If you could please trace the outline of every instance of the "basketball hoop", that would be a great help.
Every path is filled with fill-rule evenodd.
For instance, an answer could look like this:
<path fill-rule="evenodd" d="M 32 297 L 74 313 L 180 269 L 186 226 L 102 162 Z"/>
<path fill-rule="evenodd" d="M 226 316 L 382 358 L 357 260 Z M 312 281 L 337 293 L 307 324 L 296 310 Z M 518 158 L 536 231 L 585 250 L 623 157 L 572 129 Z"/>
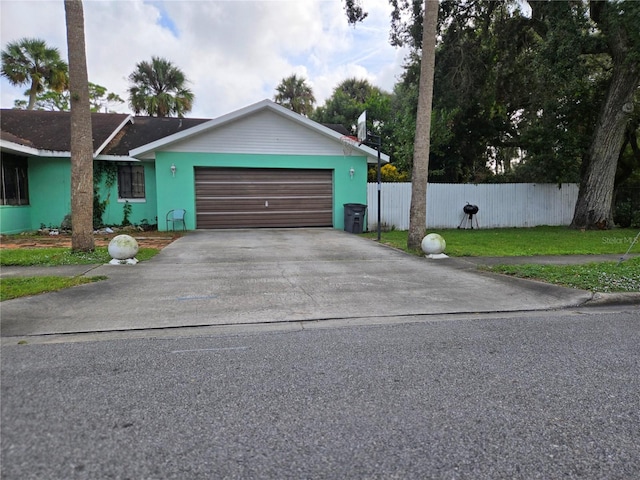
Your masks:
<path fill-rule="evenodd" d="M 367 119 L 366 110 L 358 117 L 357 124 L 357 138 L 360 143 L 366 143 L 368 135 L 367 130 Z"/>
<path fill-rule="evenodd" d="M 352 136 L 348 136 L 344 135 L 346 136 L 341 136 L 340 140 L 343 146 L 343 152 L 344 156 L 350 156 L 355 149 L 359 144 L 358 138 Z"/>

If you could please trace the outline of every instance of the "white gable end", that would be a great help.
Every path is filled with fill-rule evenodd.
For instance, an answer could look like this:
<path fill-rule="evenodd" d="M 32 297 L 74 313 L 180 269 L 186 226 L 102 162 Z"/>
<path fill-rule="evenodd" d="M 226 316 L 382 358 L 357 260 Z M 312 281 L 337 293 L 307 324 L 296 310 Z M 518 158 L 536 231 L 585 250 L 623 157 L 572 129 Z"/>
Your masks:
<path fill-rule="evenodd" d="M 342 144 L 338 141 L 325 136 L 302 125 L 271 111 L 263 110 L 198 134 L 190 136 L 181 141 L 163 147 L 162 151 L 195 153 L 202 152 L 260 154 L 315 155 L 344 155 Z"/>

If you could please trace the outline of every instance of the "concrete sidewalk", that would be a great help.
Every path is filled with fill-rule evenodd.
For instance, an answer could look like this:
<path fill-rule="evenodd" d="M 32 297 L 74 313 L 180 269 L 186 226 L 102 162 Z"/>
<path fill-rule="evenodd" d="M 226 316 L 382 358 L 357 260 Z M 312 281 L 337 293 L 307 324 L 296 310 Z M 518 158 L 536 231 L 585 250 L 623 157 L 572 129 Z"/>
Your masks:
<path fill-rule="evenodd" d="M 213 325 L 222 325 L 475 312 L 500 312 L 553 309 L 582 305 L 595 299 L 593 293 L 476 271 L 477 260 L 454 258 L 435 260 L 411 256 L 360 237 L 332 229 L 273 229 L 260 230 L 197 231 L 177 240 L 149 261 L 133 266 L 102 265 L 73 267 L 1 269 L 1 276 L 50 274 L 55 275 L 106 275 L 108 280 L 47 294 L 3 302 L 0 323 L 1 336 L 14 336 Z"/>

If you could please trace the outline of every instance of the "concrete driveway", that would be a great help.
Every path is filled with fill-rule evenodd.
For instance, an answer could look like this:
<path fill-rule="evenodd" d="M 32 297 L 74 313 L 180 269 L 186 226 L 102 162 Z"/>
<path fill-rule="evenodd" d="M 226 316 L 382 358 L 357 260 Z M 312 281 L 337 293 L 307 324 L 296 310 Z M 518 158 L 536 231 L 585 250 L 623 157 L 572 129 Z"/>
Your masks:
<path fill-rule="evenodd" d="M 199 231 L 190 233 L 166 247 L 152 260 L 133 266 L 101 265 L 85 275 L 107 275 L 108 280 L 47 294 L 3 302 L 1 313 L 1 336 L 10 336 L 177 327 L 185 326 L 238 324 L 479 312 L 538 310 L 579 305 L 592 298 L 589 292 L 477 272 L 472 264 L 456 258 L 435 260 L 411 256 L 357 236 L 333 229 L 266 229 L 252 230 Z"/>

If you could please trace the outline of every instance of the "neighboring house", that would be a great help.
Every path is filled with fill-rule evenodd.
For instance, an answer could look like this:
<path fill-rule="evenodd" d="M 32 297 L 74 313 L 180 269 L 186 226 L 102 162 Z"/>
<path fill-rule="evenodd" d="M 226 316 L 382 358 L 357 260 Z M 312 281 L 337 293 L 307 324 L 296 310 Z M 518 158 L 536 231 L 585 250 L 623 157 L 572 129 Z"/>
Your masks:
<path fill-rule="evenodd" d="M 344 225 L 344 203 L 367 203 L 367 163 L 377 164 L 377 151 L 363 145 L 346 148 L 343 142 L 344 134 L 310 120 L 267 99 L 213 120 L 180 118 L 137 117 L 124 114 L 93 114 L 94 171 L 105 172 L 98 187 L 99 200 L 108 200 L 102 221 L 108 225 L 121 225 L 125 204 L 130 206 L 129 220 L 136 225 L 146 221 L 164 231 L 166 213 L 172 209 L 187 209 L 186 223 L 187 229 L 331 226 L 341 230 Z M 0 141 L 1 154 L 0 233 L 15 233 L 38 229 L 42 225 L 58 226 L 70 211 L 70 131 L 69 112 L 2 110 Z M 387 162 L 389 157 L 383 154 L 382 161 Z"/>

